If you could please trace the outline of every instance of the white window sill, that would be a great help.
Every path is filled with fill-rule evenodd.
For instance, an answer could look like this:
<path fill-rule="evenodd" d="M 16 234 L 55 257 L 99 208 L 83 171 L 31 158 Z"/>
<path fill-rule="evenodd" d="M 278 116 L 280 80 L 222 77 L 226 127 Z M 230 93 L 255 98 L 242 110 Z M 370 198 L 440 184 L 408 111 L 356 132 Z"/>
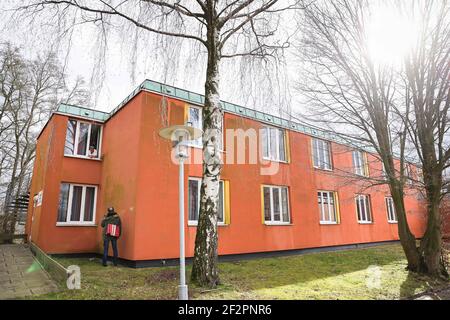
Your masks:
<path fill-rule="evenodd" d="M 315 169 L 328 172 L 332 172 L 334 170 L 332 169 L 322 168 L 314 166 L 314 170 Z"/>
<path fill-rule="evenodd" d="M 336 225 L 339 223 L 335 222 L 325 221 L 320 221 L 320 225 Z"/>
<path fill-rule="evenodd" d="M 84 223 L 68 222 L 58 222 L 57 221 L 56 226 L 61 227 L 74 227 L 72 226 L 81 227 L 95 227 L 98 225 L 94 223 L 87 223 L 89 222 Z"/>
<path fill-rule="evenodd" d="M 359 224 L 373 224 L 373 222 L 370 222 L 366 221 L 368 222 L 364 221 L 358 221 Z"/>
<path fill-rule="evenodd" d="M 92 160 L 97 161 L 101 161 L 101 159 L 99 158 L 91 158 L 87 156 L 74 155 L 70 155 L 64 154 L 64 157 L 75 158 L 79 159 Z"/>
<path fill-rule="evenodd" d="M 363 174 L 354 173 L 356 176 L 365 178 L 369 178 L 371 176 Z"/>
<path fill-rule="evenodd" d="M 398 221 L 389 221 L 388 219 L 388 223 L 391 224 L 398 224 Z"/>
<path fill-rule="evenodd" d="M 288 164 L 289 162 L 285 160 L 278 160 L 269 158 L 263 157 L 263 160 L 275 162 Z"/>
<path fill-rule="evenodd" d="M 292 223 L 288 222 L 265 222 L 264 224 L 268 226 L 289 226 L 293 225 Z"/>

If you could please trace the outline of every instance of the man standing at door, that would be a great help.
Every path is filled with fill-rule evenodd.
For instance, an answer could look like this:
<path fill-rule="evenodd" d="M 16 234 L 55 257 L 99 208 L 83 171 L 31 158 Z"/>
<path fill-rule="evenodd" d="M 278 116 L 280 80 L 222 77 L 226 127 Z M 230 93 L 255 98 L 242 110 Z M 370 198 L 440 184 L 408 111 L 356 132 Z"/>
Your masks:
<path fill-rule="evenodd" d="M 115 211 L 113 207 L 109 207 L 107 213 L 100 224 L 103 228 L 104 251 L 103 256 L 103 266 L 107 266 L 107 261 L 109 245 L 110 241 L 112 246 L 113 252 L 113 263 L 116 267 L 117 263 L 118 252 L 117 247 L 117 240 L 121 234 L 121 220 L 119 216 Z"/>

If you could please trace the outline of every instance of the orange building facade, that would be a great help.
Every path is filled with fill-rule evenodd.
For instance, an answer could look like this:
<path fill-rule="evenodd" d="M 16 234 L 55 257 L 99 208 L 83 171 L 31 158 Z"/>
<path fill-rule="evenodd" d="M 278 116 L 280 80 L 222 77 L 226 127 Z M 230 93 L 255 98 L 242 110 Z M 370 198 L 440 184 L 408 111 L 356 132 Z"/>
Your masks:
<path fill-rule="evenodd" d="M 38 137 L 35 162 L 30 193 L 36 199 L 30 203 L 26 231 L 32 241 L 49 254 L 102 253 L 102 232 L 100 223 L 108 207 L 113 206 L 122 218 L 122 236 L 118 242 L 119 258 L 137 262 L 178 258 L 178 167 L 172 160 L 171 143 L 158 135 L 159 130 L 167 126 L 189 122 L 196 126 L 201 126 L 201 107 L 204 97 L 193 93 L 147 80 L 110 114 L 79 107 L 62 105 L 51 117 Z M 359 152 L 320 131 L 280 118 L 224 102 L 223 164 L 220 193 L 219 255 L 228 255 L 338 246 L 398 240 L 396 219 L 386 185 L 367 187 L 368 178 L 382 177 L 382 165 L 371 153 Z M 185 213 L 186 255 L 193 256 L 198 210 L 198 181 L 202 172 L 201 162 L 185 165 Z M 419 238 L 423 233 L 425 226 L 424 206 L 415 190 L 407 190 L 405 199 L 408 220 L 413 233 Z M 251 146 L 248 133 L 244 145 L 233 134 L 239 131 L 245 133 L 258 132 L 258 144 Z M 190 159 L 200 159 L 201 149 L 193 143 Z M 234 160 L 243 148 L 246 152 L 244 164 Z M 263 169 L 276 167 L 267 175 Z M 258 155 L 256 163 L 251 153 L 256 151 Z"/>

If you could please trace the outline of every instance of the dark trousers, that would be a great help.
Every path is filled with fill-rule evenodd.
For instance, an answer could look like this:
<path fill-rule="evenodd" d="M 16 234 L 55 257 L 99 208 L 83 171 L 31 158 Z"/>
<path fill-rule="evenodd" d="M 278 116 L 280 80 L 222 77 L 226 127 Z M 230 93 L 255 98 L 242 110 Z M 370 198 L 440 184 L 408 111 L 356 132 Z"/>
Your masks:
<path fill-rule="evenodd" d="M 102 262 L 105 264 L 107 263 L 108 251 L 109 247 L 109 243 L 110 241 L 112 246 L 113 252 L 113 261 L 114 265 L 117 265 L 118 250 L 117 249 L 117 238 L 113 238 L 105 237 L 104 242 L 104 250 Z"/>

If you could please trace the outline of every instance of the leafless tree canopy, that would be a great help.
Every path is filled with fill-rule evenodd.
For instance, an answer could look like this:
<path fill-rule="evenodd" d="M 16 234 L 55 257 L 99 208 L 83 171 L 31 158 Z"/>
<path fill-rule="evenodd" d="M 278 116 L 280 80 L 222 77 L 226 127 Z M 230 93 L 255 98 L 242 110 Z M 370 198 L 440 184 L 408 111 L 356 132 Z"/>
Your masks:
<path fill-rule="evenodd" d="M 21 7 L 31 19 L 35 19 L 45 10 L 51 10 L 54 19 L 48 23 L 57 23 L 63 28 L 61 32 L 66 32 L 73 27 L 74 23 L 95 23 L 99 25 L 107 32 L 108 28 L 123 27 L 123 18 L 130 23 L 143 29 L 160 35 L 195 40 L 200 44 L 207 46 L 207 29 L 208 19 L 215 19 L 218 28 L 223 29 L 220 38 L 220 50 L 228 41 L 236 44 L 222 54 L 223 57 L 251 54 L 262 57 L 273 54 L 274 50 L 288 44 L 277 41 L 270 42 L 270 37 L 274 35 L 280 23 L 280 17 L 273 14 L 281 11 L 298 7 L 295 1 L 281 4 L 276 0 L 264 1 L 251 0 L 243 1 L 177 1 L 127 0 L 123 1 L 105 0 L 88 1 L 84 0 L 32 0 Z M 210 16 L 209 10 L 213 10 L 214 17 Z"/>
<path fill-rule="evenodd" d="M 386 1 L 391 10 L 411 18 L 420 16 L 419 33 L 412 50 L 406 54 L 400 66 L 376 62 L 369 49 L 368 28 L 376 5 L 371 1 L 337 0 L 333 1 L 318 1 L 308 6 L 299 16 L 298 21 L 303 33 L 299 45 L 301 73 L 298 89 L 307 96 L 310 109 L 305 118 L 320 124 L 332 132 L 348 138 L 355 148 L 369 148 L 377 153 L 384 166 L 398 217 L 399 236 L 408 259 L 408 267 L 415 271 L 425 270 L 431 274 L 442 274 L 439 263 L 440 243 L 440 218 L 437 210 L 443 188 L 442 173 L 448 164 L 449 148 L 449 56 L 450 52 L 449 33 L 449 9 L 447 1 Z M 428 221 L 427 230 L 420 248 L 416 248 L 414 235 L 409 230 L 403 198 L 406 180 L 411 180 L 425 192 L 428 208 Z M 409 166 L 408 162 L 411 158 L 421 165 L 424 179 L 407 174 Z M 396 165 L 393 159 L 399 159 L 400 165 Z"/>
<path fill-rule="evenodd" d="M 130 64 L 130 74 L 133 82 L 138 82 L 135 75 L 142 72 L 143 62 L 151 66 L 152 74 L 157 73 L 165 83 L 183 80 L 191 86 L 193 81 L 197 83 L 205 81 L 207 50 L 207 27 L 213 17 L 217 27 L 221 28 L 218 47 L 221 53 L 221 66 L 228 72 L 223 72 L 222 77 L 230 89 L 224 88 L 229 94 L 233 93 L 238 103 L 249 103 L 259 108 L 277 108 L 273 105 L 287 107 L 290 101 L 285 96 L 287 90 L 285 61 L 283 52 L 288 48 L 293 34 L 297 31 L 293 25 L 282 23 L 283 11 L 291 15 L 300 7 L 297 0 L 280 1 L 276 0 L 226 1 L 182 1 L 112 0 L 104 1 L 96 0 L 68 1 L 29 0 L 21 2 L 21 10 L 17 11 L 19 21 L 25 19 L 38 30 L 45 26 L 55 26 L 56 33 L 70 40 L 75 29 L 88 24 L 97 26 L 99 31 L 95 39 L 97 50 L 91 85 L 97 95 L 100 91 L 107 70 L 105 53 L 112 47 L 111 43 L 121 42 L 120 46 L 131 56 L 125 61 Z M 240 88 L 243 94 L 236 93 Z"/>
<path fill-rule="evenodd" d="M 84 102 L 87 95 L 83 87 L 83 80 L 78 78 L 73 87 L 69 88 L 65 81 L 64 75 L 60 64 L 52 52 L 37 56 L 32 60 L 25 59 L 19 49 L 7 43 L 0 45 L 0 191 L 1 214 L 5 213 L 9 203 L 20 195 L 28 193 L 32 167 L 35 156 L 35 148 L 36 138 L 40 130 L 58 103 L 63 102 Z M 3 219 L 2 231 L 13 233 L 16 219 L 13 215 L 10 219 Z"/>

